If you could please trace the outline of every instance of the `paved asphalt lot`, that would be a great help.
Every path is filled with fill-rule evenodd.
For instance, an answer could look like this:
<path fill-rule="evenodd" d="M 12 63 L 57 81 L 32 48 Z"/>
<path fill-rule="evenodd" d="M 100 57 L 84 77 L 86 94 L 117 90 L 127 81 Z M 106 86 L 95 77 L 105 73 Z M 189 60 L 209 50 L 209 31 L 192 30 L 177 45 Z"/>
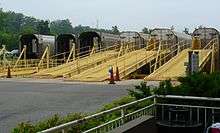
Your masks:
<path fill-rule="evenodd" d="M 126 95 L 127 93 L 126 89 L 132 88 L 134 84 L 141 82 L 139 81 L 131 82 L 127 82 L 121 83 L 117 85 L 109 85 L 106 83 L 96 83 L 98 84 L 90 83 L 64 83 L 58 80 L 43 80 L 39 81 L 35 80 L 25 80 L 27 79 L 20 80 L 16 79 L 6 80 L 2 79 L 0 82 L 0 133 L 5 133 L 10 132 L 11 128 L 15 127 L 18 123 L 22 121 L 26 121 L 35 122 L 57 113 L 63 115 L 73 112 L 93 112 L 102 107 L 103 104 L 109 103 L 113 100 L 121 97 Z"/>

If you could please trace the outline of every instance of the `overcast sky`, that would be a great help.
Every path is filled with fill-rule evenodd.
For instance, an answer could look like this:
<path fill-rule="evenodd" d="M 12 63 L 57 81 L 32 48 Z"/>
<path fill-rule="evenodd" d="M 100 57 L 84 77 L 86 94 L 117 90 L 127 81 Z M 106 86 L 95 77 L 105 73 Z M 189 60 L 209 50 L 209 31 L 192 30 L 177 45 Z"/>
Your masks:
<path fill-rule="evenodd" d="M 193 29 L 199 25 L 203 25 L 207 27 L 214 27 L 220 29 L 220 0 L 0 0 L 0 6 L 5 10 L 9 10 L 22 13 L 29 16 L 33 16 L 40 19 L 50 19 L 48 20 L 64 19 L 69 18 L 74 26 L 80 24 L 95 27 L 97 23 L 97 20 L 99 20 L 99 28 L 110 28 L 114 25 L 118 25 L 121 30 L 134 30 L 139 31 L 145 26 L 152 28 L 157 27 L 171 27 L 173 24 L 179 32 L 186 27 Z"/>

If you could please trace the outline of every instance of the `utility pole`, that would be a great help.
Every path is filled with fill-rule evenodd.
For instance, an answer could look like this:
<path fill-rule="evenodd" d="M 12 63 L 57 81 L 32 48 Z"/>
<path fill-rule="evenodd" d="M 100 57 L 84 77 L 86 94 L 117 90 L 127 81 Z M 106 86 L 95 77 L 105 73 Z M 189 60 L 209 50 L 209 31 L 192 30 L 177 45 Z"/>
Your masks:
<path fill-rule="evenodd" d="M 99 29 L 99 19 L 97 17 L 96 22 L 96 28 Z"/>

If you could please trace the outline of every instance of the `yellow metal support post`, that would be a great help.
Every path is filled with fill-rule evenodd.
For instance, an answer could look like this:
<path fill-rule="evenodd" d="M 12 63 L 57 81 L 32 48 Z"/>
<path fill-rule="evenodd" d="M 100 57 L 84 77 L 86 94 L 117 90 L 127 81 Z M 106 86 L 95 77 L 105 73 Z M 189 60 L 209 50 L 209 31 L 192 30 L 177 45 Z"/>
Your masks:
<path fill-rule="evenodd" d="M 10 66 L 10 64 L 7 59 L 6 56 L 6 50 L 7 52 L 6 47 L 5 45 L 2 45 L 3 49 L 2 47 L 3 58 L 3 62 L 4 68 L 8 69 L 7 68 L 7 65 Z"/>
<path fill-rule="evenodd" d="M 118 59 L 122 54 L 123 56 L 124 43 L 121 43 L 121 45 L 120 49 L 118 53 Z"/>
<path fill-rule="evenodd" d="M 178 46 L 177 54 L 179 54 L 181 52 L 180 45 L 179 43 L 178 45 L 177 48 Z"/>
<path fill-rule="evenodd" d="M 23 55 L 24 55 L 24 60 L 26 60 L 26 52 L 27 46 L 25 44 L 24 47 L 22 50 L 22 51 L 19 56 L 13 68 L 16 68 Z M 26 67 L 26 64 L 25 65 Z"/>
<path fill-rule="evenodd" d="M 96 53 L 98 51 L 96 51 L 98 48 L 98 38 L 94 38 L 93 41 L 94 39 L 93 43 L 94 41 L 93 47 L 91 51 L 90 56 Z"/>
<path fill-rule="evenodd" d="M 129 43 L 127 43 L 125 51 L 125 54 L 129 53 Z"/>
<path fill-rule="evenodd" d="M 24 57 L 25 67 L 27 67 L 27 46 L 25 44 L 24 49 L 25 47 L 24 53 Z"/>
<path fill-rule="evenodd" d="M 43 61 L 46 55 L 48 58 L 49 53 L 48 55 L 49 47 L 50 46 L 47 46 L 44 52 L 38 65 L 38 69 L 40 67 L 43 62 Z"/>
<path fill-rule="evenodd" d="M 212 74 L 215 70 L 215 43 L 212 47 L 212 52 L 211 65 L 211 72 Z"/>
<path fill-rule="evenodd" d="M 217 71 L 220 71 L 220 60 L 219 53 L 220 55 L 219 51 L 220 49 L 219 44 L 220 46 L 219 41 L 219 37 L 217 36 L 216 49 L 216 65 Z"/>
<path fill-rule="evenodd" d="M 155 61 L 154 71 L 156 71 L 157 67 L 157 65 L 160 53 L 161 49 L 161 43 L 160 41 L 159 47 L 157 52 L 156 63 Z"/>
<path fill-rule="evenodd" d="M 76 56 L 75 53 L 76 55 L 75 48 L 76 50 L 75 46 L 76 46 L 74 42 L 72 45 L 72 47 L 70 53 L 66 62 L 66 63 L 70 63 L 69 62 L 72 56 L 73 60 L 74 61 Z"/>
<path fill-rule="evenodd" d="M 48 47 L 47 52 L 47 58 L 46 56 L 47 60 L 47 68 L 51 67 L 50 66 L 50 47 L 48 45 L 47 49 Z"/>
<path fill-rule="evenodd" d="M 4 68 L 6 68 L 6 50 L 5 45 L 2 45 L 3 49 L 2 47 L 3 56 L 3 60 Z"/>
<path fill-rule="evenodd" d="M 77 74 L 80 74 L 79 63 L 79 61 L 80 57 L 78 56 L 76 60 L 76 62 Z"/>

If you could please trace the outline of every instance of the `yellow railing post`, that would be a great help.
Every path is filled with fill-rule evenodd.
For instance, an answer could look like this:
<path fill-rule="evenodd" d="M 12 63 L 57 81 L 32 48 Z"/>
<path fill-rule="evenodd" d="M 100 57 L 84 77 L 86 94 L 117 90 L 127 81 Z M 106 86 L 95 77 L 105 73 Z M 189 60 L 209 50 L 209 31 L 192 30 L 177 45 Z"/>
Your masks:
<path fill-rule="evenodd" d="M 47 68 L 51 67 L 50 66 L 50 46 L 48 44 L 47 49 L 48 47 L 47 52 L 47 57 L 46 55 L 47 61 Z"/>
<path fill-rule="evenodd" d="M 160 40 L 159 47 L 157 52 L 156 63 L 155 61 L 154 71 L 156 71 L 157 67 L 158 59 L 160 54 L 161 46 L 161 42 Z"/>
<path fill-rule="evenodd" d="M 9 61 L 7 60 L 6 55 L 6 50 L 7 52 L 6 47 L 5 45 L 2 45 L 3 49 L 2 47 L 3 58 L 3 62 L 4 68 L 7 68 L 9 66 L 10 68 L 11 65 Z"/>
<path fill-rule="evenodd" d="M 211 66 L 211 72 L 212 74 L 215 70 L 215 44 L 213 44 L 212 49 L 212 53 Z"/>
<path fill-rule="evenodd" d="M 219 41 L 219 37 L 217 35 L 216 44 L 216 63 L 217 71 L 219 71 L 220 69 L 220 63 L 219 65 L 220 61 L 218 60 L 220 60 L 220 56 L 219 53 L 220 55 L 219 51 L 220 49 L 219 44 L 220 46 Z"/>
<path fill-rule="evenodd" d="M 121 42 L 120 50 L 119 50 L 118 54 L 118 58 L 123 54 L 124 44 L 124 42 Z"/>
<path fill-rule="evenodd" d="M 24 55 L 24 60 L 26 60 L 26 50 L 27 48 L 25 44 L 24 47 L 22 50 L 22 51 L 19 56 L 13 68 L 16 68 L 23 55 Z M 26 67 L 26 64 L 25 65 Z"/>
<path fill-rule="evenodd" d="M 78 56 L 76 60 L 76 63 L 77 73 L 80 74 L 79 63 L 79 61 L 80 57 Z"/>
<path fill-rule="evenodd" d="M 70 63 L 69 62 L 72 56 L 74 62 L 75 59 L 75 55 L 76 57 L 75 53 L 76 55 L 75 50 L 75 46 L 76 46 L 74 42 L 72 45 L 72 47 L 70 53 L 66 62 L 66 63 Z"/>
<path fill-rule="evenodd" d="M 5 45 L 2 45 L 3 49 L 2 47 L 3 57 L 3 63 L 5 69 L 6 67 L 6 50 Z"/>
<path fill-rule="evenodd" d="M 129 53 L 129 44 L 130 44 L 132 43 L 127 43 L 126 45 L 125 54 Z"/>
<path fill-rule="evenodd" d="M 25 67 L 27 67 L 27 47 L 28 46 L 24 45 L 24 55 Z"/>
<path fill-rule="evenodd" d="M 46 55 L 47 56 L 48 55 L 49 47 L 50 46 L 47 46 L 44 52 L 38 65 L 39 68 L 43 62 L 43 61 Z"/>
<path fill-rule="evenodd" d="M 94 38 L 93 40 L 94 44 L 93 42 L 93 47 L 91 51 L 90 56 L 96 53 L 98 51 L 96 51 L 98 48 L 98 38 Z"/>

